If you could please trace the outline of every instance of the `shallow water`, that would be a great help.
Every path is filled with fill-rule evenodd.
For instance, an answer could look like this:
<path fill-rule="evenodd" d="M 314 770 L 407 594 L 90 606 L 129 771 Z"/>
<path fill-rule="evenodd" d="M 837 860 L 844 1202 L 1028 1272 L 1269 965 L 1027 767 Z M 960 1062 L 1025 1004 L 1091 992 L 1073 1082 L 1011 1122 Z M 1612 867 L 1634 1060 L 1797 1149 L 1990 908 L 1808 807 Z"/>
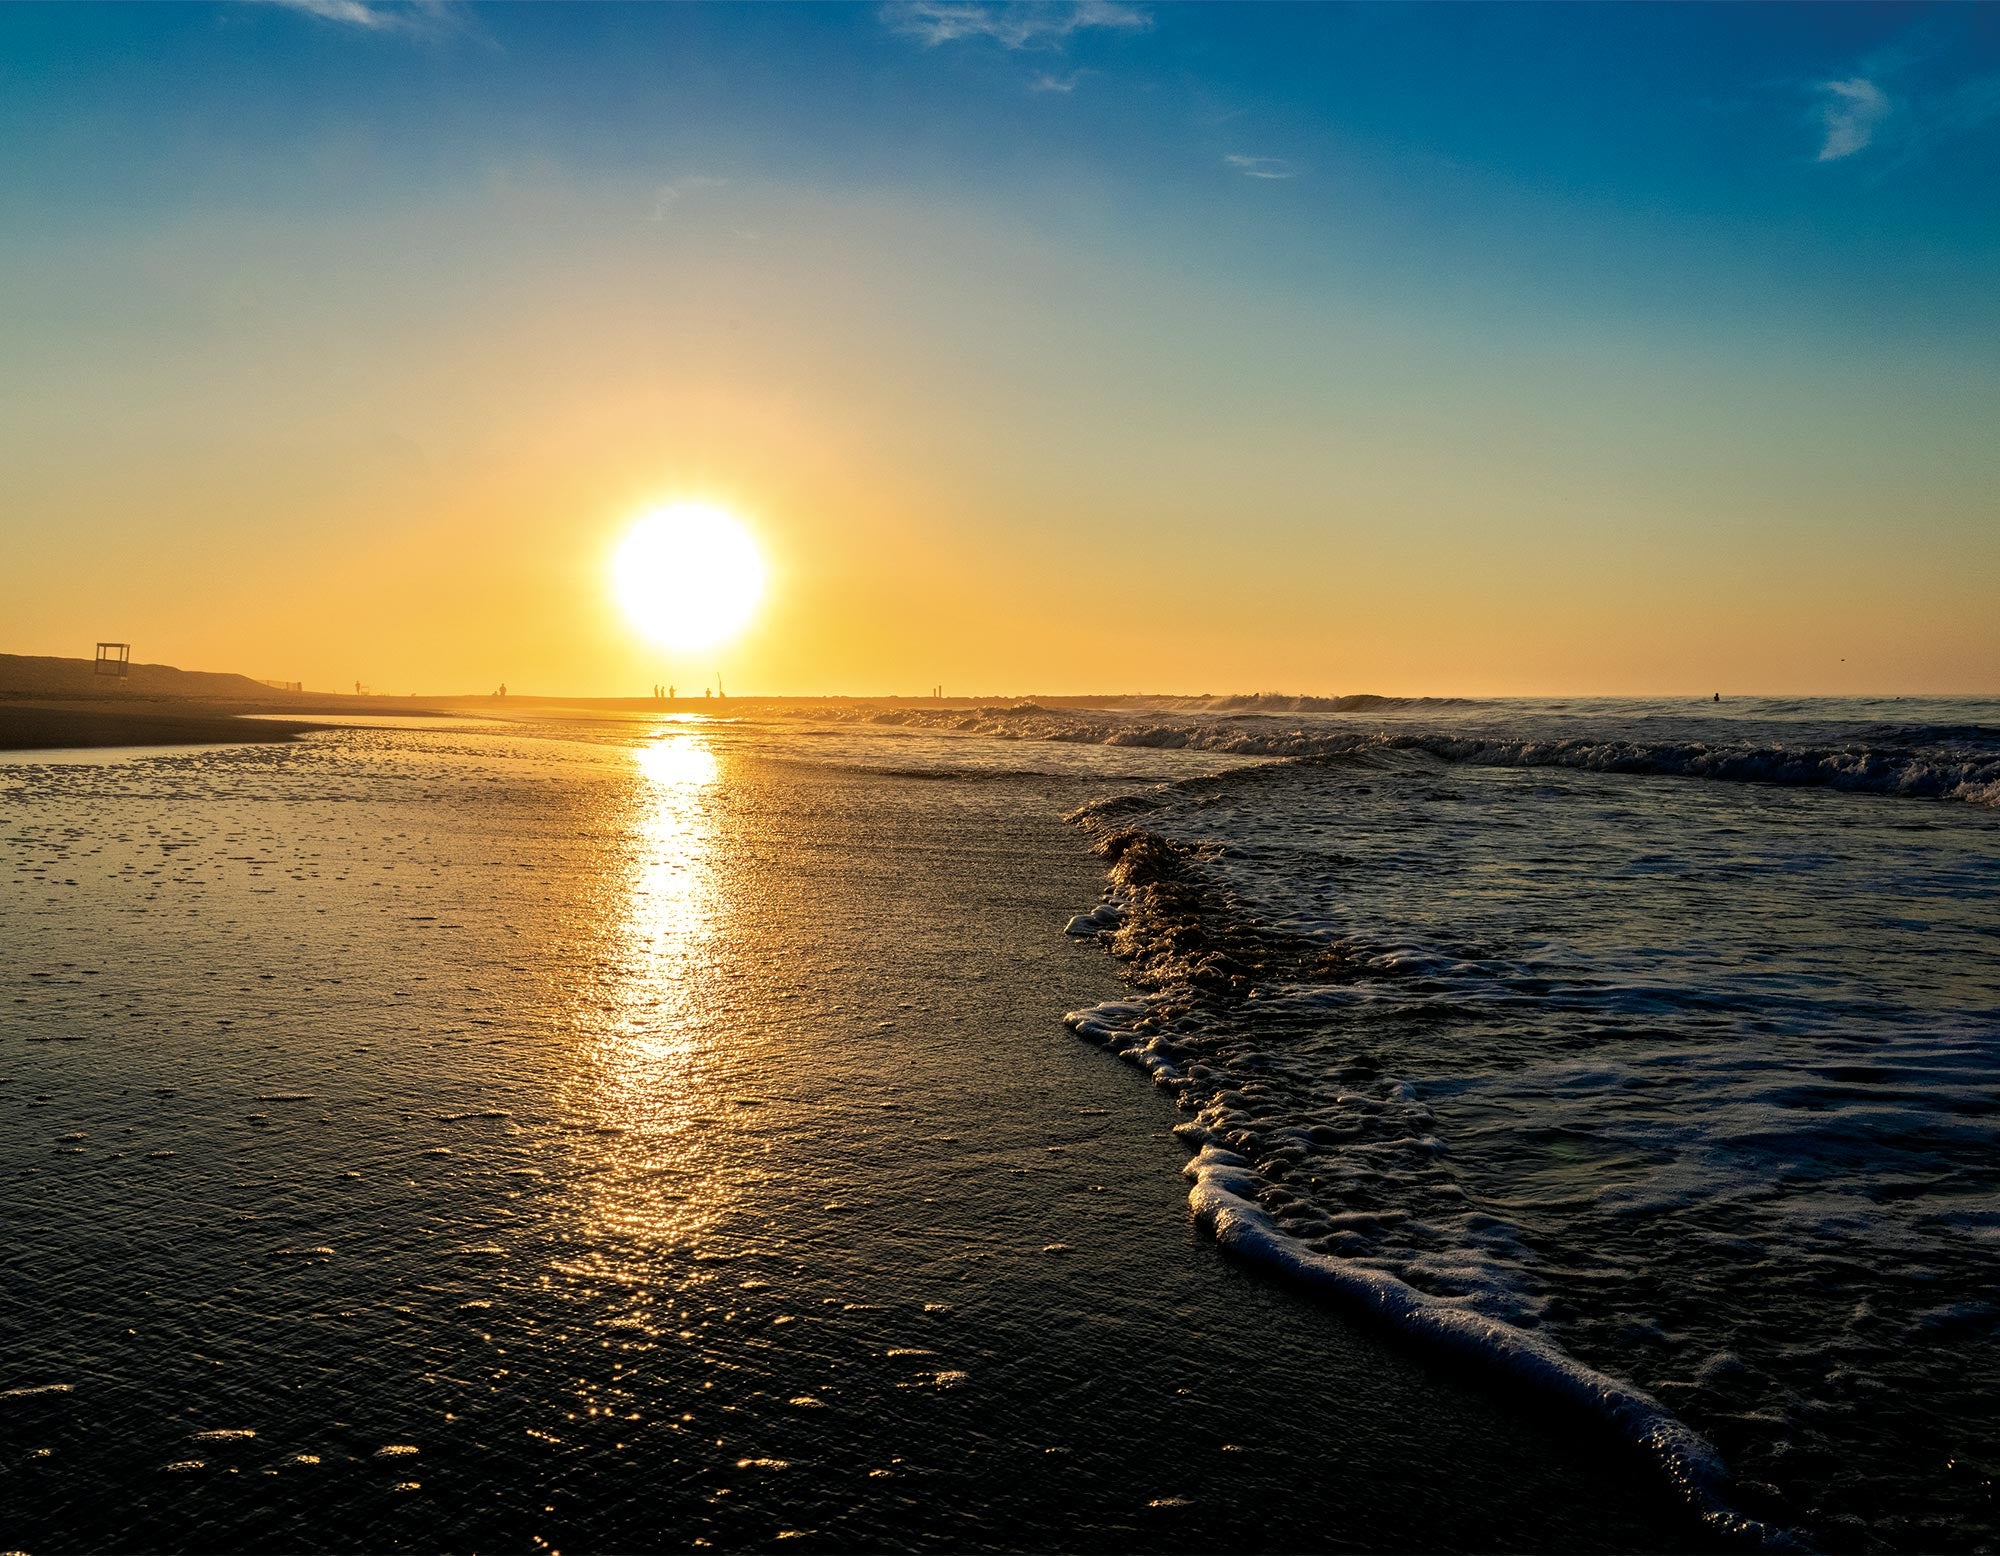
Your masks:
<path fill-rule="evenodd" d="M 1473 1320 L 1513 1371 L 1586 1370 L 1643 1390 L 1652 1422 L 1683 1423 L 1712 1443 L 1736 1482 L 1700 1499 L 1840 1548 L 1985 1548 L 1995 1541 L 2000 1316 L 1990 1273 L 2000 1244 L 2000 814 L 1991 805 L 2000 708 L 1813 704 L 1710 715 L 1627 707 L 1428 710 L 1386 730 L 1297 722 L 1259 740 L 1315 755 L 1095 807 L 1083 818 L 1105 835 L 1133 828 L 1164 841 L 1168 873 L 1135 876 L 1116 943 L 1150 998 L 1081 1015 L 1078 1029 L 1150 1067 L 1189 1112 L 1213 1204 L 1249 1208 L 1272 1262 L 1356 1299 L 1389 1289 L 1420 1326 Z"/>
<path fill-rule="evenodd" d="M 0 1546 L 30 1550 L 746 1547 L 796 1543 L 843 1548 L 1655 1548 L 1695 1538 L 1640 1472 L 1576 1432 L 1231 1265 L 1187 1221 L 1171 1104 L 1059 1027 L 1059 1012 L 1115 992 L 1109 964 L 1060 928 L 1103 884 L 1081 835 L 1055 818 L 1097 794 L 1243 768 L 1240 757 L 841 728 L 606 721 L 598 725 L 344 730 L 288 746 L 13 763 L 0 770 L 0 1199 L 8 1235 L 0 1254 Z"/>

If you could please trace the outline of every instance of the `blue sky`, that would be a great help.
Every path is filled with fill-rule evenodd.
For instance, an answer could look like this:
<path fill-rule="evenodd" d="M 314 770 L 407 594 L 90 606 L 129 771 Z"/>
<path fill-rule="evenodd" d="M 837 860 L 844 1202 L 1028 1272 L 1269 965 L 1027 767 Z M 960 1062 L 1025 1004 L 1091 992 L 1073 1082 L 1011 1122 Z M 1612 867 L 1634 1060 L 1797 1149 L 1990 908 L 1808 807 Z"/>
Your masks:
<path fill-rule="evenodd" d="M 531 157 L 584 168 L 974 191 L 1037 222 L 1146 221 L 1196 247 L 1303 271 L 1328 252 L 1398 265 L 1425 258 L 1511 271 L 1568 259 L 1615 293 L 1644 294 L 1638 278 L 1697 265 L 1746 287 L 1844 296 L 1898 278 L 1962 287 L 1975 305 L 2000 245 L 2000 12 L 1970 6 L 1074 6 L 411 6 L 309 4 L 10 7 L 0 21 L 6 89 L 0 108 L 10 215 L 115 223 L 183 201 L 379 198 L 383 184 L 446 185 L 484 163 Z M 1240 228 L 1233 246 L 1209 219 Z"/>
<path fill-rule="evenodd" d="M 616 228 L 560 253 L 546 212 L 493 228 L 509 265 L 543 249 L 550 282 L 662 232 L 701 249 L 717 286 L 736 273 L 732 241 L 795 249 L 810 279 L 769 282 L 780 293 L 844 298 L 892 336 L 899 317 L 977 362 L 1011 363 L 1011 342 L 1034 340 L 1050 384 L 1090 385 L 1107 450 L 1147 418 L 1179 428 L 1211 415 L 1217 486 L 1231 461 L 1261 461 L 1254 535 L 1281 544 L 1325 528 L 1322 508 L 1282 494 L 1340 478 L 1341 460 L 1315 461 L 1313 418 L 1394 449 L 1418 484 L 1446 466 L 1432 539 L 1523 525 L 1536 472 L 1631 498 L 1631 530 L 1683 522 L 1691 548 L 1713 544 L 1694 487 L 1714 492 L 1740 530 L 1795 541 L 1817 508 L 1849 574 L 1866 575 L 1884 545 L 1851 493 L 1936 555 L 1937 575 L 1905 579 L 1899 611 L 1994 578 L 1991 441 L 2000 361 L 2000 8 L 1972 6 L 1153 6 L 1110 0 L 1009 7 L 943 0 L 906 6 L 407 6 L 306 2 L 0 9 L 0 277 L 31 303 L 5 332 L 45 374 L 98 352 L 159 350 L 197 272 L 271 236 L 362 233 L 394 212 L 409 245 L 354 295 L 391 309 L 395 291 L 442 298 L 468 267 L 463 237 L 425 238 L 421 215 L 500 187 L 590 188 Z M 1895 674 L 1942 685 L 1971 652 L 1997 678 L 2000 662 L 1967 614 L 1959 636 Z M 76 268 L 196 230 L 204 239 L 86 286 Z M 1038 433 L 1026 364 L 1022 386 L 990 412 L 1000 438 Z M 1059 460 L 1079 491 L 1109 489 L 1134 463 L 1095 469 L 1081 437 Z M 1015 241 L 1046 257 L 1048 297 L 1013 284 Z M 1269 428 L 1291 423 L 1295 477 L 1270 474 Z M 1515 497 L 1489 511 L 1477 494 L 1481 449 Z M 307 310 L 309 255 L 268 282 Z M 1691 486 L 1678 518 L 1648 509 L 1684 470 Z M 797 201 L 843 211 L 835 239 Z M 1217 669 L 1283 680 L 1283 664 Z"/>

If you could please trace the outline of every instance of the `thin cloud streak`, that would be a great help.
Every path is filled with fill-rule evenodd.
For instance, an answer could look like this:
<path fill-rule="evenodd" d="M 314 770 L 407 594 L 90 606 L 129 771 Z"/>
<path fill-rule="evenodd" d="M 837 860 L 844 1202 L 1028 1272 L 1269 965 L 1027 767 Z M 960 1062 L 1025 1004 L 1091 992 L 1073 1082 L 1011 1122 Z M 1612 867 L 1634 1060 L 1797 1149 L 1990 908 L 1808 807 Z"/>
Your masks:
<path fill-rule="evenodd" d="M 931 47 L 969 39 L 986 39 L 1011 50 L 1060 49 L 1074 34 L 1090 30 L 1141 31 L 1151 26 L 1151 17 L 1144 9 L 1121 0 L 1069 0 L 1065 3 L 987 3 L 983 0 L 909 0 L 884 7 L 881 16 L 886 25 Z"/>
<path fill-rule="evenodd" d="M 727 187 L 729 179 L 703 175 L 686 175 L 672 180 L 660 186 L 656 192 L 652 220 L 657 223 L 666 221 L 685 197 L 699 191 Z"/>
<path fill-rule="evenodd" d="M 382 0 L 256 0 L 256 3 L 273 5 L 338 25 L 379 33 L 427 34 L 443 30 L 447 22 L 449 10 L 447 0 L 408 0 L 400 5 Z"/>
<path fill-rule="evenodd" d="M 1266 180 L 1281 180 L 1296 177 L 1300 171 L 1297 165 L 1285 159 L 1241 154 L 1230 154 L 1224 157 L 1225 163 L 1247 177 Z"/>
<path fill-rule="evenodd" d="M 379 9 L 363 0 L 261 0 L 261 3 L 272 4 L 332 22 L 350 25 L 369 30 L 382 30 L 394 26 L 394 18 L 384 9 Z"/>

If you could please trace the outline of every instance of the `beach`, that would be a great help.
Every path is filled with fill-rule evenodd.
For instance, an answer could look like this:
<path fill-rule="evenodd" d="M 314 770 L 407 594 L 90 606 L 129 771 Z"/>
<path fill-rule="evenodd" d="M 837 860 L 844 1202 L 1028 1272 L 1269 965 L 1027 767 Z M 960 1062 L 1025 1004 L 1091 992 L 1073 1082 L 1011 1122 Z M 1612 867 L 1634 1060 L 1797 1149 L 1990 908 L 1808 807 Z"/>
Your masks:
<path fill-rule="evenodd" d="M 1089 801 L 1242 759 L 813 727 L 757 730 L 688 723 L 322 731 L 296 743 L 6 767 L 1 986 L 5 1356 L 0 1438 L 13 1473 L 0 1543 L 19 1550 L 832 1548 L 847 1549 L 1663 1549 L 1708 1538 L 1648 1463 L 1594 1429 L 1228 1260 L 1190 1214 L 1173 1098 L 1062 1026 L 1063 1013 L 1123 996 L 1116 963 L 1062 928 L 1107 886 L 1087 835 L 1059 818 Z"/>

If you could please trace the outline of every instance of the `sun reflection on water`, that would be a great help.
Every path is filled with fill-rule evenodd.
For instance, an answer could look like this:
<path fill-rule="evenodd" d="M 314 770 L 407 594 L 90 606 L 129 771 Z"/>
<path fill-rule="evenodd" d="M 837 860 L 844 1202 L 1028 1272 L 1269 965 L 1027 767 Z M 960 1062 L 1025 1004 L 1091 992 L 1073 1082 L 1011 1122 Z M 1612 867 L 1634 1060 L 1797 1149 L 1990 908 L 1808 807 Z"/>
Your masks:
<path fill-rule="evenodd" d="M 708 793 L 720 770 L 715 754 L 698 735 L 673 735 L 639 749 L 635 758 L 643 781 L 635 794 L 635 859 L 623 925 L 627 953 L 625 1026 L 674 1043 L 686 1043 L 685 1020 L 670 1023 L 680 1031 L 662 1032 L 655 1016 L 660 1006 L 683 1007 L 688 990 L 684 989 L 713 930 L 712 818 L 708 810 Z"/>
<path fill-rule="evenodd" d="M 590 1000 L 578 1007 L 578 1048 L 569 1108 L 581 1143 L 577 1204 L 579 1244 L 568 1271 L 631 1286 L 649 1286 L 722 1213 L 726 1189 L 715 1172 L 713 1128 L 718 1111 L 729 1106 L 721 1088 L 713 967 L 724 915 L 716 865 L 719 761 L 701 735 L 675 732 L 637 750 L 605 835 L 606 914 L 599 931 L 601 976 Z"/>

